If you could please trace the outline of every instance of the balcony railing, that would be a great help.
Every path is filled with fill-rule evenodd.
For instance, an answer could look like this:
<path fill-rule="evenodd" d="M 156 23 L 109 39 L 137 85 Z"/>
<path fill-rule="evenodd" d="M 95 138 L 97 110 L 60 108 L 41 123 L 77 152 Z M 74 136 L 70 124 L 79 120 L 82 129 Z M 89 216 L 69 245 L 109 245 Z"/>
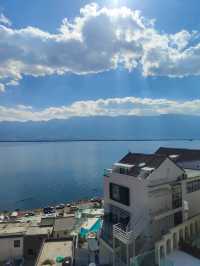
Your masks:
<path fill-rule="evenodd" d="M 128 229 L 128 227 L 126 227 L 123 225 L 119 223 L 113 226 L 113 237 L 117 238 L 119 240 L 125 244 L 130 244 L 133 240 L 133 231 Z"/>
<path fill-rule="evenodd" d="M 104 171 L 103 175 L 107 177 L 108 177 L 112 174 L 113 170 L 111 169 L 104 169 Z"/>

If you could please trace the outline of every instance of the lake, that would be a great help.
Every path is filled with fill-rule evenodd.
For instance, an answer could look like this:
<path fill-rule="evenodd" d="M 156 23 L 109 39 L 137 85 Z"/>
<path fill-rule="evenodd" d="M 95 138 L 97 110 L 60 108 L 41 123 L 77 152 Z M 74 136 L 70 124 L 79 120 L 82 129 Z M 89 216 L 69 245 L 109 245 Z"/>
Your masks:
<path fill-rule="evenodd" d="M 153 152 L 160 146 L 192 148 L 200 149 L 200 141 L 76 141 L 72 142 L 10 142 L 0 143 L 0 177 L 1 181 L 0 192 L 0 210 L 25 209 L 45 206 L 49 204 L 53 204 L 75 200 L 94 197 L 103 195 L 103 178 L 102 176 L 104 168 L 110 168 L 112 164 L 117 161 L 129 151 L 134 152 L 139 152 L 148 153 Z"/>

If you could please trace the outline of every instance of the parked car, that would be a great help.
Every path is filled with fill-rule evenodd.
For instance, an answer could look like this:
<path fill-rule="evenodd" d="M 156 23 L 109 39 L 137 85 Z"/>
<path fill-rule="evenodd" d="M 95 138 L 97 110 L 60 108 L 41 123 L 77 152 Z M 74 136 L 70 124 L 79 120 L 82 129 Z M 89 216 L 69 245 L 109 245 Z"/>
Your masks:
<path fill-rule="evenodd" d="M 53 207 L 47 207 L 43 208 L 43 213 L 46 214 L 50 214 L 55 213 L 55 208 Z"/>
<path fill-rule="evenodd" d="M 57 204 L 55 208 L 58 209 L 64 209 L 65 207 L 65 205 L 63 204 L 59 204 L 58 206 Z"/>

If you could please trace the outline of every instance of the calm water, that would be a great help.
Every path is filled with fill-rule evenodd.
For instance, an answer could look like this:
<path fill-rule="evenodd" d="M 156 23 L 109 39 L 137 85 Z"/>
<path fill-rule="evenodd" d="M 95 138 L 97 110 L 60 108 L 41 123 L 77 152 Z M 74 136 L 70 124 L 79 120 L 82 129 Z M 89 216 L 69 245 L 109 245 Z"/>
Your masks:
<path fill-rule="evenodd" d="M 111 164 L 119 159 L 129 151 L 136 152 L 144 152 L 148 153 L 153 152 L 160 146 L 186 147 L 191 148 L 200 148 L 200 141 L 168 141 L 164 142 L 158 141 L 144 141 L 136 142 L 132 141 L 108 142 L 102 142 L 95 141 L 91 142 L 63 142 L 41 143 L 0 143 L 0 177 L 1 181 L 0 190 L 0 209 L 4 210 L 20 208 L 30 208 L 43 206 L 56 203 L 63 202 L 102 195 L 102 174 L 104 168 L 109 168 Z"/>

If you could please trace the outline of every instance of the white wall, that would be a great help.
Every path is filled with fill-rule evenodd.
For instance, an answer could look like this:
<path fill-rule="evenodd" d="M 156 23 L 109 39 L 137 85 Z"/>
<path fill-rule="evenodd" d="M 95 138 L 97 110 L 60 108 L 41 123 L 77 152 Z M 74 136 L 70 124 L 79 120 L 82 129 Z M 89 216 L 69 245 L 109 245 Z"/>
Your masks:
<path fill-rule="evenodd" d="M 104 199 L 105 211 L 107 210 L 109 205 L 112 205 L 120 208 L 124 210 L 129 212 L 131 215 L 131 225 L 132 225 L 137 221 L 139 220 L 141 216 L 145 213 L 148 213 L 148 194 L 147 181 L 142 179 L 137 178 L 132 176 L 124 175 L 117 173 L 113 172 L 110 177 L 104 177 Z M 124 186 L 129 188 L 130 194 L 130 206 L 127 206 L 120 203 L 116 201 L 110 199 L 109 186 L 110 183 L 112 183 Z M 140 224 L 141 230 L 144 225 L 141 222 Z M 143 222 L 145 222 L 145 219 L 142 219 Z M 140 232 L 139 228 L 137 228 L 137 232 L 139 230 Z"/>
<path fill-rule="evenodd" d="M 162 210 L 167 209 L 171 209 L 172 207 L 172 193 L 171 189 L 169 185 L 162 185 L 156 188 L 157 189 L 152 189 L 149 193 L 149 203 L 150 207 L 149 207 L 151 212 L 155 213 Z"/>
<path fill-rule="evenodd" d="M 187 193 L 186 187 L 187 183 L 188 182 L 192 180 L 184 180 L 182 184 L 183 197 L 183 201 L 184 200 L 188 202 L 189 212 L 188 214 L 190 218 L 191 217 L 200 213 L 200 190 L 195 191 L 190 193 Z"/>
<path fill-rule="evenodd" d="M 148 177 L 149 183 L 149 185 L 155 185 L 174 181 L 180 176 L 184 173 L 182 169 L 175 165 L 172 161 L 167 158 L 154 172 Z"/>
<path fill-rule="evenodd" d="M 22 257 L 23 255 L 23 237 L 17 237 L 15 238 L 0 238 L 0 261 L 3 261 L 9 258 L 13 258 Z M 14 245 L 14 240 L 20 240 L 20 247 L 15 248 Z"/>

